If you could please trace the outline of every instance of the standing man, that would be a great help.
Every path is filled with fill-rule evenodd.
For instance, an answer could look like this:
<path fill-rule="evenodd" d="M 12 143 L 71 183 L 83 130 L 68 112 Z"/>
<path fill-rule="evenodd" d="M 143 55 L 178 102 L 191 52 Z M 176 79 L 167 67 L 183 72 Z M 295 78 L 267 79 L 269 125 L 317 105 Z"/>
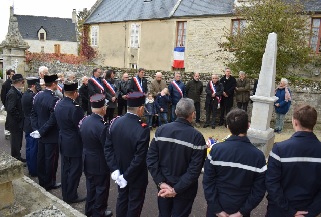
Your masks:
<path fill-rule="evenodd" d="M 129 77 L 128 73 L 124 73 L 122 77 L 122 80 L 118 82 L 117 87 L 119 95 L 118 96 L 118 116 L 119 116 L 123 115 L 123 111 L 124 109 L 126 114 L 127 110 L 127 96 L 129 85 L 130 84 Z"/>
<path fill-rule="evenodd" d="M 321 212 L 321 143 L 313 132 L 313 129 L 317 121 L 317 114 L 316 109 L 308 105 L 300 105 L 295 108 L 293 112 L 292 123 L 295 132 L 290 139 L 275 144 L 270 154 L 268 161 L 268 168 L 266 176 L 266 186 L 268 194 L 268 198 L 267 217 L 300 216 L 311 217 L 318 216 Z"/>
<path fill-rule="evenodd" d="M 175 114 L 176 105 L 181 98 L 185 97 L 186 92 L 184 83 L 181 80 L 181 76 L 180 72 L 175 72 L 174 79 L 170 84 L 168 87 L 169 92 L 171 99 L 171 120 L 172 122 L 176 120 L 176 112 Z"/>
<path fill-rule="evenodd" d="M 82 84 L 80 88 L 79 89 L 79 104 L 82 108 L 85 113 L 87 113 L 88 109 L 89 100 L 88 91 L 88 77 L 84 76 L 82 79 Z"/>
<path fill-rule="evenodd" d="M 54 111 L 55 116 L 59 130 L 59 138 L 58 143 L 60 148 L 61 158 L 61 174 L 62 196 L 64 201 L 68 203 L 76 203 L 84 201 L 87 197 L 79 197 L 77 191 L 77 190 L 82 172 L 82 156 L 83 146 L 78 126 L 80 121 L 84 118 L 84 113 L 82 109 L 75 101 L 78 96 L 78 83 L 74 83 L 71 81 L 67 81 L 64 85 L 64 98 L 56 104 Z"/>
<path fill-rule="evenodd" d="M 240 109 L 242 109 L 247 112 L 248 103 L 250 99 L 250 83 L 249 79 L 246 78 L 245 72 L 241 71 L 239 73 L 239 77 L 236 81 L 235 94 L 236 101 L 237 103 L 237 107 Z"/>
<path fill-rule="evenodd" d="M 94 95 L 97 94 L 106 94 L 106 87 L 103 81 L 105 79 L 101 78 L 101 69 L 99 68 L 95 68 L 94 70 L 93 68 L 92 76 L 88 81 L 88 96 L 89 98 Z M 89 114 L 91 114 L 90 106 L 91 106 L 89 101 L 88 110 Z"/>
<path fill-rule="evenodd" d="M 199 80 L 200 76 L 198 72 L 195 72 L 193 76 L 193 79 L 189 81 L 186 85 L 186 97 L 189 98 L 193 99 L 196 112 L 196 126 L 199 127 L 200 127 L 200 97 L 203 91 L 203 83 Z"/>
<path fill-rule="evenodd" d="M 40 79 L 40 84 L 43 90 L 44 88 L 45 90 L 45 87 L 44 76 L 49 74 L 48 69 L 46 66 L 40 66 L 38 71 Z"/>
<path fill-rule="evenodd" d="M 106 73 L 106 88 L 106 98 L 109 102 L 108 101 L 108 106 L 106 114 L 109 123 L 114 117 L 114 112 L 117 106 L 117 99 L 119 94 L 115 82 L 115 74 L 114 70 L 108 70 Z"/>
<path fill-rule="evenodd" d="M 111 171 L 113 171 L 112 176 L 119 186 L 118 189 L 118 195 L 116 209 L 117 216 L 121 217 L 125 216 L 130 217 L 140 216 L 144 202 L 146 189 L 148 182 L 148 173 L 146 163 L 146 156 L 149 145 L 150 137 L 150 131 L 146 124 L 141 121 L 140 117 L 144 115 L 144 111 L 145 95 L 141 92 L 134 92 L 129 94 L 127 99 L 128 109 L 127 114 L 114 120 L 107 131 L 107 135 L 104 150 L 107 163 Z"/>
<path fill-rule="evenodd" d="M 102 93 L 91 96 L 90 100 L 93 113 L 85 118 L 82 122 L 80 127 L 80 131 L 84 147 L 83 146 L 84 164 L 84 172 L 86 177 L 87 199 L 86 198 L 85 215 L 88 216 L 99 217 L 103 216 L 110 217 L 113 213 L 109 210 L 107 210 L 107 206 L 110 186 L 110 170 L 107 165 L 103 149 L 106 138 L 105 131 L 107 123 L 103 121 L 106 113 L 107 105 L 105 101 L 105 97 Z"/>
<path fill-rule="evenodd" d="M 221 114 L 219 126 L 225 125 L 224 124 L 225 116 L 225 112 L 227 115 L 233 106 L 233 100 L 234 92 L 236 85 L 236 79 L 231 75 L 231 71 L 229 67 L 226 67 L 225 70 L 225 75 L 220 79 L 220 83 L 222 83 L 224 88 L 224 89 L 221 102 Z"/>
<path fill-rule="evenodd" d="M 21 157 L 21 152 L 23 133 L 23 125 L 24 115 L 22 109 L 21 101 L 22 95 L 21 91 L 24 87 L 24 80 L 22 74 L 14 74 L 12 77 L 12 85 L 6 96 L 6 104 L 7 116 L 8 128 L 11 134 L 10 138 L 11 150 L 11 156 L 23 162 L 27 161 Z"/>
<path fill-rule="evenodd" d="M 232 135 L 226 141 L 217 144 L 213 146 L 206 160 L 204 168 L 203 185 L 205 198 L 207 202 L 207 217 L 211 217 L 215 216 L 222 217 L 249 217 L 251 212 L 261 201 L 265 194 L 265 179 L 266 163 L 264 154 L 251 143 L 247 136 L 247 131 L 249 126 L 247 113 L 244 110 L 236 109 L 228 113 L 226 120 L 228 128 Z"/>
<path fill-rule="evenodd" d="M 45 75 L 44 80 L 46 88 L 45 90 L 38 93 L 34 98 L 33 107 L 31 115 L 31 121 L 32 127 L 34 131 L 30 135 L 35 138 L 40 138 L 38 144 L 37 167 L 39 185 L 48 190 L 59 188 L 61 185 L 60 183 L 56 183 L 56 175 L 58 164 L 59 155 L 58 140 L 58 129 L 56 121 L 54 114 L 54 108 L 56 104 L 59 99 L 54 93 L 57 88 L 57 82 L 58 78 L 56 74 L 51 75 Z"/>
<path fill-rule="evenodd" d="M 12 81 L 12 77 L 15 73 L 15 71 L 11 69 L 8 69 L 6 72 L 7 78 L 5 82 L 3 84 L 1 90 L 1 100 L 3 105 L 6 111 L 6 96 L 10 89 L 11 89 Z M 4 134 L 6 137 L 7 139 L 7 136 L 10 136 L 10 131 L 8 129 L 8 124 L 7 120 L 8 116 L 6 116 L 6 118 Z"/>
<path fill-rule="evenodd" d="M 223 85 L 219 82 L 219 78 L 218 75 L 214 74 L 212 76 L 212 80 L 207 84 L 206 91 L 206 99 L 205 103 L 206 117 L 206 121 L 203 127 L 204 128 L 205 128 L 211 125 L 213 130 L 214 129 L 215 129 L 216 116 L 218 107 L 220 103 L 223 92 Z M 211 118 L 211 113 L 212 115 L 212 120 L 210 120 Z"/>
<path fill-rule="evenodd" d="M 206 145 L 205 140 L 201 133 L 193 128 L 191 124 L 195 116 L 195 109 L 193 99 L 183 98 L 177 104 L 176 109 L 177 119 L 173 122 L 162 126 L 158 128 L 152 141 L 147 156 L 147 163 L 149 171 L 153 178 L 158 188 L 158 200 L 159 216 L 171 216 L 175 217 L 180 216 L 188 216 L 191 212 L 192 206 L 197 193 L 198 185 L 198 179 L 204 162 L 206 151 Z"/>
<path fill-rule="evenodd" d="M 41 91 L 40 80 L 39 78 L 33 77 L 28 77 L 27 79 L 26 77 L 28 88 L 23 95 L 21 100 L 23 113 L 24 113 L 24 125 L 23 129 L 25 133 L 26 147 L 26 158 L 29 175 L 33 177 L 37 176 L 37 163 L 38 143 L 38 139 L 31 137 L 30 134 L 33 131 L 31 125 L 31 114 L 33 103 L 33 99 L 36 94 L 40 91 Z"/>
<path fill-rule="evenodd" d="M 138 76 L 136 76 L 132 78 L 130 83 L 128 92 L 141 92 L 145 94 L 146 95 L 148 91 L 147 82 L 147 81 L 144 77 L 145 70 L 143 68 L 139 68 L 137 75 Z"/>

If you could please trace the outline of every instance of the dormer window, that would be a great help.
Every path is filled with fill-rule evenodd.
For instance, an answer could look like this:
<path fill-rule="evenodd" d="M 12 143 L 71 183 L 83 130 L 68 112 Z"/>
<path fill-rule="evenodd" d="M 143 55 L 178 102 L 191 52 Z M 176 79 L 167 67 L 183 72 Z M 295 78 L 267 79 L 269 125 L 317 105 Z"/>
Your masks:
<path fill-rule="evenodd" d="M 47 34 L 46 36 L 46 31 L 42 26 L 38 31 L 38 39 L 41 41 L 46 41 L 46 40 L 47 36 L 46 38 Z"/>

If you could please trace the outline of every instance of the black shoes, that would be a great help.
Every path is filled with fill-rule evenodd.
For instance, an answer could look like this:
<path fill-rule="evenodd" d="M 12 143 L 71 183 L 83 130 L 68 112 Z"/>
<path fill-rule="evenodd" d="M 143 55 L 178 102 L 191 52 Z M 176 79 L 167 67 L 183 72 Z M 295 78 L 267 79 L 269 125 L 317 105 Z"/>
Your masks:
<path fill-rule="evenodd" d="M 224 122 L 218 122 L 220 123 L 217 125 L 222 126 L 224 125 Z"/>
<path fill-rule="evenodd" d="M 48 191 L 55 189 L 57 189 L 61 187 L 61 183 L 56 183 L 56 184 L 51 186 L 45 189 Z"/>
<path fill-rule="evenodd" d="M 215 129 L 215 126 L 212 126 L 212 129 Z"/>
<path fill-rule="evenodd" d="M 205 128 L 210 127 L 208 126 L 210 125 L 206 124 L 202 127 Z"/>
<path fill-rule="evenodd" d="M 72 201 L 68 201 L 67 203 L 69 204 L 78 203 L 82 202 L 86 200 L 86 197 L 78 197 L 78 198 Z"/>

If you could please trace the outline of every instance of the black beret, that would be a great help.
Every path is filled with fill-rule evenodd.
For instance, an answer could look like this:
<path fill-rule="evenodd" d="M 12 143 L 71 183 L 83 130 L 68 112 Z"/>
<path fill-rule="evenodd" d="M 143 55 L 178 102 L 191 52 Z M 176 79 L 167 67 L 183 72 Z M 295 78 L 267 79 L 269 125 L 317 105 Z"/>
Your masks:
<path fill-rule="evenodd" d="M 144 105 L 145 101 L 145 97 L 144 93 L 140 92 L 132 92 L 127 95 L 127 105 L 130 107 L 139 107 L 143 105 Z"/>
<path fill-rule="evenodd" d="M 36 77 L 27 77 L 26 80 L 27 80 L 27 84 L 30 85 L 35 85 L 37 82 L 40 83 L 40 79 Z"/>
<path fill-rule="evenodd" d="M 46 83 L 50 83 L 54 82 L 58 80 L 58 78 L 57 74 L 52 74 L 54 75 L 44 75 L 44 82 Z"/>
<path fill-rule="evenodd" d="M 12 77 L 12 81 L 16 81 L 23 80 L 23 78 L 22 74 L 14 74 Z"/>
<path fill-rule="evenodd" d="M 64 87 L 64 91 L 74 91 L 78 89 L 78 83 L 71 82 L 67 83 L 68 82 L 65 83 L 63 89 Z"/>
<path fill-rule="evenodd" d="M 99 108 L 103 107 L 106 103 L 104 94 L 96 94 L 90 97 L 91 107 L 94 108 Z"/>

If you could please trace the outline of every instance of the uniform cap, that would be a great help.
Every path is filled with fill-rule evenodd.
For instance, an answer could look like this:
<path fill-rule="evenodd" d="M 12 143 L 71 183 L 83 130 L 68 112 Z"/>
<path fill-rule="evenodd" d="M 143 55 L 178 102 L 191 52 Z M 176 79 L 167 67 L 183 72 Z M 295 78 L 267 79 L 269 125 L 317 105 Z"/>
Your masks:
<path fill-rule="evenodd" d="M 12 77 L 12 81 L 17 81 L 24 80 L 22 74 L 14 74 Z"/>
<path fill-rule="evenodd" d="M 91 107 L 94 108 L 99 108 L 103 107 L 106 103 L 105 97 L 104 94 L 96 94 L 90 97 Z"/>
<path fill-rule="evenodd" d="M 127 95 L 127 105 L 130 107 L 139 107 L 143 105 L 144 105 L 145 101 L 145 97 L 144 93 L 140 92 L 132 92 Z"/>
<path fill-rule="evenodd" d="M 27 77 L 26 80 L 27 80 L 27 84 L 30 85 L 35 85 L 36 83 L 40 83 L 40 79 L 36 77 Z"/>
<path fill-rule="evenodd" d="M 50 83 L 54 82 L 58 80 L 58 78 L 57 74 L 52 74 L 54 75 L 44 75 L 44 82 L 46 83 Z"/>
<path fill-rule="evenodd" d="M 78 83 L 72 82 L 66 82 L 64 85 L 63 89 L 65 90 L 63 91 L 76 91 L 78 88 Z"/>

